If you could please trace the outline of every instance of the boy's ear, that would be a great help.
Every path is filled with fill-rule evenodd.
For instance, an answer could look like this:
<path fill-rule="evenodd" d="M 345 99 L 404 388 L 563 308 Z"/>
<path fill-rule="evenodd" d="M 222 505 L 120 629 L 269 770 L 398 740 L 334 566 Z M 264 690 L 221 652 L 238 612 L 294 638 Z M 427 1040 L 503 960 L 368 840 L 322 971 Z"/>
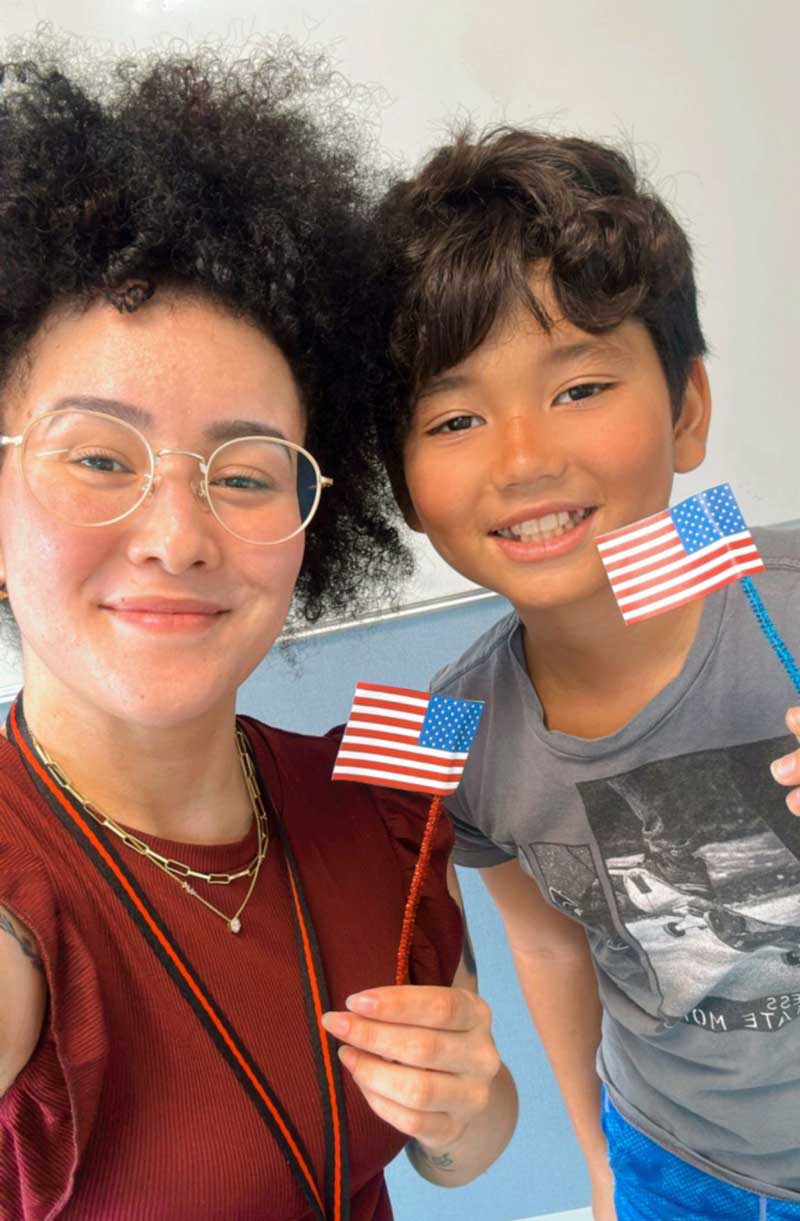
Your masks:
<path fill-rule="evenodd" d="M 674 426 L 674 469 L 676 473 L 686 473 L 698 467 L 705 458 L 711 411 L 711 395 L 709 382 L 704 362 L 699 356 L 692 363 L 683 397 L 680 414 Z"/>

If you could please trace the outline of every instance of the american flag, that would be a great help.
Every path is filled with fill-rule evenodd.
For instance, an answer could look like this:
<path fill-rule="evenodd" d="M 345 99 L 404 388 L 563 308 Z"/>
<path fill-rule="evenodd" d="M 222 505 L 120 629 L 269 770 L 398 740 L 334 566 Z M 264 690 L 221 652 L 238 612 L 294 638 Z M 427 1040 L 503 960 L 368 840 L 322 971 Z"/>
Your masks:
<path fill-rule="evenodd" d="M 625 623 L 637 622 L 672 609 L 740 578 L 764 569 L 764 564 L 748 530 L 730 485 L 724 483 L 688 498 L 674 507 L 599 537 L 596 543 Z"/>
<path fill-rule="evenodd" d="M 444 795 L 453 792 L 458 786 L 483 708 L 483 702 L 459 699 L 382 685 L 357 683 L 352 707 L 332 773 L 333 779 L 361 781 L 383 786 Z"/>

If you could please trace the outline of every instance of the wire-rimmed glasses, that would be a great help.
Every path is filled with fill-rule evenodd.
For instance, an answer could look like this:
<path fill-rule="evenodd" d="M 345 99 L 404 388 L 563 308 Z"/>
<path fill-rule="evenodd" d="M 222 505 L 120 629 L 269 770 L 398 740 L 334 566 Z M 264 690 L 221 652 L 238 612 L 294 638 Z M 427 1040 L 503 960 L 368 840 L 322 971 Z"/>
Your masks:
<path fill-rule="evenodd" d="M 157 464 L 166 455 L 189 457 L 198 463 L 200 478 L 192 481 L 192 489 L 224 528 L 240 540 L 257 545 L 271 545 L 287 541 L 306 528 L 317 510 L 322 490 L 332 484 L 309 452 L 291 441 L 265 435 L 244 436 L 223 442 L 207 458 L 193 451 L 171 448 L 154 451 L 142 433 L 126 421 L 103 412 L 66 408 L 37 415 L 18 436 L 0 436 L 0 446 L 17 446 L 25 482 L 40 505 L 63 521 L 75 526 L 96 527 L 111 525 L 131 515 L 158 487 Z"/>

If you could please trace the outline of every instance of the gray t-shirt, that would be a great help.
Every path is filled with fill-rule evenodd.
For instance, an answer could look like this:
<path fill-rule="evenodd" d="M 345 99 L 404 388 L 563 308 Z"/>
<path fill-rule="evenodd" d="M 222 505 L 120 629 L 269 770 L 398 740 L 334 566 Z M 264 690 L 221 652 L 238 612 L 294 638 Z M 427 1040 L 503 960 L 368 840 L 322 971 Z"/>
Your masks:
<path fill-rule="evenodd" d="M 800 821 L 785 808 L 786 790 L 773 782 L 768 763 L 798 745 L 785 729 L 784 714 L 800 697 L 766 641 L 738 582 L 707 597 L 698 633 L 680 674 L 628 724 L 610 736 L 592 741 L 545 729 L 540 702 L 525 668 L 519 622 L 513 614 L 499 622 L 432 682 L 434 692 L 487 702 L 460 788 L 447 803 L 456 823 L 458 863 L 482 868 L 517 858 L 551 904 L 583 924 L 594 957 L 605 1014 L 597 1067 L 617 1108 L 639 1129 L 695 1165 L 749 1189 L 797 1201 L 800 1195 Z M 800 659 L 800 522 L 753 532 L 768 568 L 753 580 L 775 625 L 794 657 Z"/>

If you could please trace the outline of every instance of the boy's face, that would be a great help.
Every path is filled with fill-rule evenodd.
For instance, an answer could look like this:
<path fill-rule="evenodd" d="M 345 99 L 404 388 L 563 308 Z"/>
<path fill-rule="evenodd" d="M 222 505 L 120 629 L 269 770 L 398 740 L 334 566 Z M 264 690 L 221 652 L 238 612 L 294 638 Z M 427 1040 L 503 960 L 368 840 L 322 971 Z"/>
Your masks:
<path fill-rule="evenodd" d="M 408 523 L 426 533 L 445 561 L 469 579 L 505 595 L 521 613 L 543 611 L 612 595 L 594 543 L 597 536 L 663 509 L 668 503 L 674 472 L 692 470 L 704 457 L 709 407 L 708 385 L 700 361 L 692 369 L 680 419 L 674 424 L 667 384 L 653 343 L 643 323 L 629 319 L 607 335 L 590 335 L 562 319 L 546 334 L 522 304 L 501 318 L 484 343 L 463 362 L 434 379 L 416 403 L 403 457 L 410 500 Z M 545 283 L 534 287 L 552 317 L 559 315 Z"/>

